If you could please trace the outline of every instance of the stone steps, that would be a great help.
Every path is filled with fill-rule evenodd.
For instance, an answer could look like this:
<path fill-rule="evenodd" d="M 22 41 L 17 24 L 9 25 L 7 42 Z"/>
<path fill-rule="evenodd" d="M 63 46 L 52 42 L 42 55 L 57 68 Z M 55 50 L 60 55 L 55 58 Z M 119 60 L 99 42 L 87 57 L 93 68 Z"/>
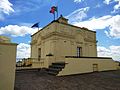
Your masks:
<path fill-rule="evenodd" d="M 48 74 L 55 75 L 55 76 L 65 67 L 65 63 L 63 62 L 55 62 L 57 63 L 52 63 L 52 66 L 51 64 L 47 70 Z"/>

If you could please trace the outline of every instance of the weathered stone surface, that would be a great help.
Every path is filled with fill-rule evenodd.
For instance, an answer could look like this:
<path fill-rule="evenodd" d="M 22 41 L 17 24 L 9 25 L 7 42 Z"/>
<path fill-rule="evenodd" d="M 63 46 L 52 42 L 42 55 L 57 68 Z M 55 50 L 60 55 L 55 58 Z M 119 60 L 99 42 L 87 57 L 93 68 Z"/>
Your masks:
<path fill-rule="evenodd" d="M 116 71 L 102 72 L 100 72 L 87 74 L 77 75 L 68 76 L 56 77 L 57 76 L 48 75 L 46 72 L 42 71 L 26 71 L 16 72 L 16 73 L 15 90 L 120 90 L 120 70 Z"/>

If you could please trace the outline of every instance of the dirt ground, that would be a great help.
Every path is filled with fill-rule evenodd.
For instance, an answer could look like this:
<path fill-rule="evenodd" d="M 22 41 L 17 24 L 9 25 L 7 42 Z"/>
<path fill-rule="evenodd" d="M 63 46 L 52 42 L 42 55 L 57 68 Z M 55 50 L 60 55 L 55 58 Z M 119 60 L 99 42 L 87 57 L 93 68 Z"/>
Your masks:
<path fill-rule="evenodd" d="M 42 71 L 33 70 L 31 71 L 17 71 L 16 73 L 15 86 L 15 90 L 120 90 L 120 70 L 114 71 L 100 72 L 85 74 L 76 75 L 66 76 L 59 77 L 55 76 L 49 75 L 44 71 L 40 70 Z"/>

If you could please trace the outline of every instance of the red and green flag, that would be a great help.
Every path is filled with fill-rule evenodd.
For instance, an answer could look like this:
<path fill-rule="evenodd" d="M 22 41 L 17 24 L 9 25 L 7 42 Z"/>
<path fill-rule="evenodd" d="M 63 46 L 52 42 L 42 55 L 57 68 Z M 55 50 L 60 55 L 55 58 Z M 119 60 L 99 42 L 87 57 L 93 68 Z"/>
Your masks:
<path fill-rule="evenodd" d="M 50 8 L 57 12 L 57 7 L 55 6 L 53 6 Z"/>
<path fill-rule="evenodd" d="M 55 11 L 57 15 L 57 19 L 58 17 L 58 8 L 56 6 L 52 6 L 50 10 L 50 14 L 51 12 L 54 16 L 54 21 L 55 19 Z"/>
<path fill-rule="evenodd" d="M 50 13 L 54 14 L 56 10 L 57 13 L 57 7 L 56 6 L 52 6 L 50 12 Z"/>

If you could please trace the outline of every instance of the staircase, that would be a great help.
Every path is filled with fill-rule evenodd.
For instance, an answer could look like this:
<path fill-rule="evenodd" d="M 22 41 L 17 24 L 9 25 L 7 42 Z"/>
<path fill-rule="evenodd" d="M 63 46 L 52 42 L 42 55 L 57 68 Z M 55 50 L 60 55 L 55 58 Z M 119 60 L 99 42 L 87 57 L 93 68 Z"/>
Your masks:
<path fill-rule="evenodd" d="M 65 62 L 55 62 L 57 63 L 52 63 L 52 66 L 51 64 L 47 70 L 48 74 L 55 75 L 56 76 L 65 66 Z"/>

